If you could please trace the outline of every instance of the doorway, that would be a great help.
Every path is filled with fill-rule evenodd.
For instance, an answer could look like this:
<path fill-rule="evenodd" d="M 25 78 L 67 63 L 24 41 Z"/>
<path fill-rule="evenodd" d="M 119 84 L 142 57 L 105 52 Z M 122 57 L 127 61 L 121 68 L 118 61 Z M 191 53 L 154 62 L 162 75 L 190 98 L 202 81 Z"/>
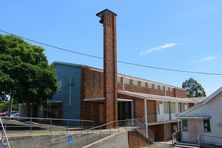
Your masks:
<path fill-rule="evenodd" d="M 119 99 L 118 102 L 118 120 L 122 120 L 131 119 L 133 118 L 133 101 L 123 101 L 121 98 L 121 102 Z"/>
<path fill-rule="evenodd" d="M 157 121 L 164 121 L 164 106 L 163 102 L 158 102 L 156 106 L 157 108 Z"/>

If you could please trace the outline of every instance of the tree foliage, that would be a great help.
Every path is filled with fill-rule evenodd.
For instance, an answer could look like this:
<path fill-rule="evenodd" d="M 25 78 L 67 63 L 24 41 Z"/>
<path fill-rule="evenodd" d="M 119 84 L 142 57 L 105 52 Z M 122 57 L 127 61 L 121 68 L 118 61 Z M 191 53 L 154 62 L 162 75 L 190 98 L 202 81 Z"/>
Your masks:
<path fill-rule="evenodd" d="M 2 101 L 0 104 L 0 112 L 4 112 L 8 111 L 8 107 L 10 102 L 9 100 L 4 100 L 6 101 Z M 12 111 L 18 111 L 18 107 L 19 109 L 18 105 L 19 106 L 17 102 L 13 102 L 12 109 Z"/>
<path fill-rule="evenodd" d="M 9 95 L 15 99 L 19 102 L 32 103 L 39 103 L 52 97 L 58 88 L 57 81 L 54 68 L 51 66 L 49 66 L 47 59 L 43 52 L 45 50 L 41 47 L 32 45 L 20 38 L 12 35 L 0 35 L 0 94 L 1 98 L 6 98 L 3 96 Z"/>
<path fill-rule="evenodd" d="M 206 95 L 204 88 L 203 89 L 202 85 L 192 78 L 189 79 L 184 81 L 182 85 L 182 89 L 183 87 L 186 91 L 187 95 L 188 98 L 195 97 L 205 97 Z"/>

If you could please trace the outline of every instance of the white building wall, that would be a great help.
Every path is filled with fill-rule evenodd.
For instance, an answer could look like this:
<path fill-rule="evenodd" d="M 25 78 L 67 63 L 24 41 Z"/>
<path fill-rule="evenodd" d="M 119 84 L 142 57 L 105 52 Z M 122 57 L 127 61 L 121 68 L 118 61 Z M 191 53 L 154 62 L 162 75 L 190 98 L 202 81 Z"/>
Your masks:
<path fill-rule="evenodd" d="M 189 142 L 189 133 L 187 131 L 183 131 L 181 134 L 181 140 L 185 142 Z"/>
<path fill-rule="evenodd" d="M 199 107 L 188 112 L 182 115 L 185 116 L 210 116 L 210 122 L 211 132 L 203 132 L 204 135 L 220 137 L 222 137 L 222 93 L 220 93 L 214 98 L 205 104 L 200 106 Z M 190 140 L 190 135 L 185 132 L 182 131 L 182 136 L 183 134 L 185 139 L 183 139 L 183 140 L 187 139 L 186 135 L 189 137 Z M 191 127 L 193 123 L 192 122 L 188 122 L 188 129 L 190 125 Z M 220 139 L 215 139 L 216 141 L 218 140 L 218 142 L 222 140 Z M 199 125 L 203 127 L 203 123 L 202 121 L 202 126 L 201 124 Z M 189 133 L 191 132 L 190 130 Z M 212 137 L 211 140 L 212 142 Z M 190 119 L 189 121 L 191 121 Z"/>

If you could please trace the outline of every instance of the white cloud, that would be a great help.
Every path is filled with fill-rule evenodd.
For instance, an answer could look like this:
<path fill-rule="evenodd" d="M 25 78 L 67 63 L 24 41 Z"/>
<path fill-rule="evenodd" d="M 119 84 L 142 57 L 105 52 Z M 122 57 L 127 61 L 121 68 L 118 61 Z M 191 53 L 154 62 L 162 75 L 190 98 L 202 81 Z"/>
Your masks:
<path fill-rule="evenodd" d="M 145 50 L 139 53 L 141 54 L 138 55 L 143 56 L 144 56 L 152 52 L 159 51 L 160 51 L 167 48 L 172 48 L 176 46 L 177 46 L 179 45 L 173 42 L 169 42 L 169 43 L 164 44 L 156 47 Z"/>
<path fill-rule="evenodd" d="M 213 60 L 217 58 L 214 56 L 207 56 L 205 57 L 204 57 L 200 59 L 195 61 L 195 63 L 199 63 L 208 62 Z"/>

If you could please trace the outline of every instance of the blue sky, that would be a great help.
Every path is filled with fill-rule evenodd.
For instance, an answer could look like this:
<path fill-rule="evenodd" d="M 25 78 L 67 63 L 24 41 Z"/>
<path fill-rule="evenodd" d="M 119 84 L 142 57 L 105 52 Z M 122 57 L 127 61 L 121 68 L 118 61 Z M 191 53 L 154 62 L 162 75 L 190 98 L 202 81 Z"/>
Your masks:
<path fill-rule="evenodd" d="M 99 18 L 96 17 L 96 13 L 107 8 L 117 13 L 117 37 L 118 59 L 141 64 L 169 68 L 196 71 L 222 73 L 222 46 L 221 42 L 222 36 L 222 0 L 216 0 L 154 0 L 126 1 L 100 0 L 94 1 L 78 0 L 40 0 L 36 1 L 24 0 L 16 1 L 14 0 L 0 1 L 0 29 L 42 42 L 58 46 L 72 50 L 82 52 L 99 56 L 103 56 L 103 34 L 102 26 L 99 22 Z M 118 64 L 118 72 L 178 86 L 180 86 L 185 79 L 192 77 L 200 82 L 205 89 L 208 95 L 214 91 L 222 85 L 222 76 L 214 76 L 191 74 L 178 73 L 151 69 Z M 56 49 L 46 47 L 45 53 L 50 63 L 53 61 L 61 61 L 82 64 L 102 68 L 103 61 L 78 55 L 62 52 Z"/>

